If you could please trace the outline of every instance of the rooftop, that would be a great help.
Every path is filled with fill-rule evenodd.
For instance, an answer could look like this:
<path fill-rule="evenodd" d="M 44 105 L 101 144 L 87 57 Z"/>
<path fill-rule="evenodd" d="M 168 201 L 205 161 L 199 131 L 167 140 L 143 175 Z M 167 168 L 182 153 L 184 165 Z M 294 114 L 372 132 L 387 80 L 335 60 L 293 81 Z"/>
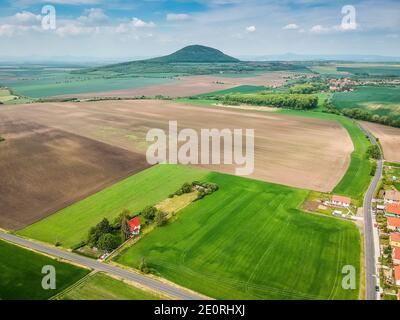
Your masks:
<path fill-rule="evenodd" d="M 387 223 L 389 226 L 396 227 L 400 227 L 400 218 L 392 217 L 388 217 L 387 219 Z"/>
<path fill-rule="evenodd" d="M 388 190 L 386 191 L 385 192 L 385 196 L 384 196 L 386 200 L 396 201 L 400 201 L 400 192 L 396 190 Z"/>
<path fill-rule="evenodd" d="M 400 215 L 400 204 L 388 204 L 386 210 L 386 212 Z"/>
<path fill-rule="evenodd" d="M 332 197 L 332 201 L 344 203 L 349 204 L 351 204 L 351 198 L 343 196 L 333 195 Z"/>
<path fill-rule="evenodd" d="M 390 236 L 390 241 L 396 242 L 400 242 L 400 233 L 391 233 Z"/>

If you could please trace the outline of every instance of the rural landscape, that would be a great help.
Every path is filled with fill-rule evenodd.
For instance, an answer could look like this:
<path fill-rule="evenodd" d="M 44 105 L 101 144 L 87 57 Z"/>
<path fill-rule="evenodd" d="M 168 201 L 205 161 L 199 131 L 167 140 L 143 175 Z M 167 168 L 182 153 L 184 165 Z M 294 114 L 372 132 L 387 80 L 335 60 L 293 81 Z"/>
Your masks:
<path fill-rule="evenodd" d="M 165 41 L 161 51 L 153 44 L 150 50 L 125 52 L 113 60 L 114 45 L 102 45 L 111 58 L 71 58 L 63 46 L 82 37 L 115 37 L 123 35 L 146 46 L 160 25 L 166 29 L 190 22 L 196 26 L 198 15 L 209 11 L 217 22 L 221 13 L 240 13 L 242 1 L 225 3 L 167 1 L 169 5 L 152 2 L 141 4 L 147 11 L 168 12 L 163 25 L 155 18 L 132 18 L 129 22 L 111 15 L 112 11 L 141 10 L 119 2 L 121 9 L 89 5 L 73 1 L 55 5 L 58 23 L 54 30 L 38 30 L 27 24 L 31 21 L 38 29 L 47 13 L 52 20 L 52 6 L 40 14 L 34 14 L 42 3 L 13 8 L 15 14 L 0 18 L 0 41 L 7 45 L 0 56 L 0 300 L 400 300 L 400 46 L 391 43 L 400 30 L 398 22 L 387 41 L 387 52 L 361 51 L 357 53 L 330 52 L 308 57 L 304 52 L 277 57 L 267 48 L 250 53 L 221 41 L 202 39 L 195 31 L 178 42 Z M 354 41 L 365 30 L 352 22 L 352 8 L 347 8 L 351 19 L 335 29 L 316 25 L 307 30 L 294 23 L 280 26 L 280 32 L 313 33 L 318 45 L 334 33 L 344 33 Z M 32 45 L 32 55 L 23 56 L 18 43 L 26 34 L 33 37 L 58 37 L 51 58 Z M 259 27 L 249 25 L 229 41 L 238 43 L 261 32 Z M 340 16 L 342 5 L 317 8 L 335 11 Z M 194 11 L 190 14 L 169 12 L 174 7 Z M 399 3 L 388 1 L 394 12 L 400 12 Z M 67 22 L 73 28 L 73 41 L 69 38 Z M 311 4 L 304 5 L 299 12 L 311 10 Z M 78 51 L 88 57 L 95 52 Z M 267 5 L 254 1 L 254 7 Z M 81 11 L 75 20 L 70 17 Z"/>

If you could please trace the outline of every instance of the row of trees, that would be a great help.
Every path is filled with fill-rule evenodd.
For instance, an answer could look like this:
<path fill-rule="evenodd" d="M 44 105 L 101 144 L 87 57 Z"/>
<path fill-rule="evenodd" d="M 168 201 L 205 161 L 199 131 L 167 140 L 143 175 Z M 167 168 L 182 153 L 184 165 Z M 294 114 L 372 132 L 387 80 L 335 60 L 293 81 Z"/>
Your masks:
<path fill-rule="evenodd" d="M 272 106 L 280 108 L 286 108 L 300 110 L 304 110 L 313 109 L 318 106 L 318 97 L 314 95 L 304 94 L 269 93 L 268 93 L 261 93 L 257 94 L 230 94 L 223 96 L 219 98 L 225 104 L 245 104 L 261 106 Z"/>
<path fill-rule="evenodd" d="M 197 200 L 204 198 L 207 195 L 211 194 L 219 189 L 218 185 L 214 183 L 206 182 L 194 181 L 191 183 L 184 183 L 180 189 L 179 189 L 174 193 L 169 195 L 169 199 L 175 196 L 179 196 L 183 194 L 192 192 L 196 189 L 198 191 L 198 195 Z"/>
<path fill-rule="evenodd" d="M 311 83 L 297 84 L 290 88 L 289 92 L 293 94 L 310 94 L 318 92 L 327 90 L 329 89 L 329 85 L 325 83 L 319 82 L 313 82 Z"/>
<path fill-rule="evenodd" d="M 324 102 L 325 112 L 346 116 L 353 119 L 367 121 L 400 128 L 400 118 L 396 118 L 388 116 L 383 115 L 373 114 L 366 110 L 358 108 L 342 109 L 340 110 L 335 107 L 331 101 L 327 100 Z"/>

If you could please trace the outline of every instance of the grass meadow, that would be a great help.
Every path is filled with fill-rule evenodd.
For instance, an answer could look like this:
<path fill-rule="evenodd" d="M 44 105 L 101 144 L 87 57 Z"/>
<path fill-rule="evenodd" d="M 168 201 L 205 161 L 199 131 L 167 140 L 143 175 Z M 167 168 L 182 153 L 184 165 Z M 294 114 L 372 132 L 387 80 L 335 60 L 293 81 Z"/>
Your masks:
<path fill-rule="evenodd" d="M 206 175 L 206 171 L 183 166 L 165 165 L 157 165 L 141 172 L 117 183 L 42 220 L 17 232 L 20 235 L 54 244 L 58 241 L 63 247 L 70 248 L 76 246 L 82 241 L 86 240 L 89 229 L 94 226 L 104 218 L 108 218 L 111 221 L 119 215 L 124 208 L 134 212 L 138 212 L 146 206 L 155 204 L 167 198 L 169 194 L 175 192 L 183 183 L 201 179 Z"/>
<path fill-rule="evenodd" d="M 217 173 L 210 173 L 205 180 L 218 184 L 220 188 L 217 192 L 183 209 L 174 221 L 147 234 L 137 243 L 115 258 L 116 262 L 137 269 L 142 256 L 154 273 L 179 284 L 217 299 L 358 299 L 358 290 L 343 290 L 341 286 L 342 270 L 343 265 L 354 265 L 359 276 L 361 238 L 354 224 L 336 219 L 303 213 L 298 208 L 308 194 L 308 191 Z"/>
<path fill-rule="evenodd" d="M 61 293 L 56 299 L 59 300 L 157 300 L 159 298 L 145 291 L 121 281 L 108 276 L 102 273 L 97 273 L 87 277 L 82 281 Z"/>
<path fill-rule="evenodd" d="M 89 273 L 89 270 L 84 269 L 52 259 L 48 257 L 6 242 L 0 240 L 0 273 L 0 300 L 40 300 L 47 299 L 67 288 Z M 44 290 L 41 285 L 44 276 L 41 272 L 44 265 L 51 265 L 55 267 L 56 271 L 56 290 Z"/>

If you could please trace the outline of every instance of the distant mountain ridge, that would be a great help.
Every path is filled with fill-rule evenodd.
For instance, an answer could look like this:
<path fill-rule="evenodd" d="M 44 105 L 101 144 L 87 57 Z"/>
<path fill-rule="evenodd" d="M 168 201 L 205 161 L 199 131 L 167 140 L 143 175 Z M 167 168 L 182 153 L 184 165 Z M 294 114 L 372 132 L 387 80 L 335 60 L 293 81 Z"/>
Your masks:
<path fill-rule="evenodd" d="M 235 63 L 240 62 L 240 60 L 225 54 L 219 50 L 210 47 L 199 45 L 191 45 L 183 48 L 169 55 L 145 60 L 143 61 L 149 62 L 172 63 Z"/>

